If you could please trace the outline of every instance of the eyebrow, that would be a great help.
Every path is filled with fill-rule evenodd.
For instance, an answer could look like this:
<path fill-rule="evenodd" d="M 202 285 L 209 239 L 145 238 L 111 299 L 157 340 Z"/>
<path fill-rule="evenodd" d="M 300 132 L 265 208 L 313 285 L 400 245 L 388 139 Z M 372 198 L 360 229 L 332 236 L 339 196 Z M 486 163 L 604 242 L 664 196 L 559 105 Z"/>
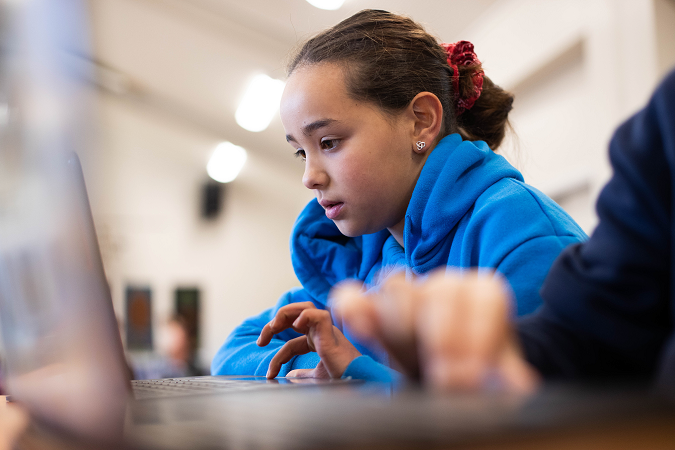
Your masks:
<path fill-rule="evenodd" d="M 338 121 L 334 119 L 325 118 L 327 119 L 321 119 L 313 122 L 304 126 L 301 130 L 304 135 L 307 136 L 311 135 L 314 131 L 327 126 Z M 285 136 L 287 141 L 293 141 L 297 142 L 292 135 L 289 134 Z"/>

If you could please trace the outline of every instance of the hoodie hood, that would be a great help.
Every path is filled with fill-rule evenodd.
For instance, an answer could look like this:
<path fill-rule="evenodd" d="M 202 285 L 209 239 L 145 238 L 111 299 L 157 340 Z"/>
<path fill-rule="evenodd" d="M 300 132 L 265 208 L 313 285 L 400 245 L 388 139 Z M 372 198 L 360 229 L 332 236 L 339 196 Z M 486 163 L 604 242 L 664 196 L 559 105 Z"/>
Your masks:
<path fill-rule="evenodd" d="M 472 208 L 477 199 L 492 185 L 505 178 L 513 178 L 522 182 L 524 177 L 503 157 L 496 154 L 482 141 L 465 141 L 456 133 L 442 139 L 429 156 L 422 170 L 407 210 L 404 232 L 404 241 L 407 265 L 417 272 L 422 273 L 440 264 L 436 259 L 436 255 L 448 253 L 443 251 L 446 246 L 451 246 L 452 240 L 448 238 L 448 234 L 454 231 L 459 222 Z"/>
<path fill-rule="evenodd" d="M 492 152 L 484 142 L 463 141 L 457 133 L 443 138 L 430 154 L 421 172 L 406 213 L 404 234 L 405 252 L 405 264 L 419 274 L 448 261 L 441 261 L 453 239 L 447 239 L 462 218 L 470 212 L 477 198 L 488 188 L 503 178 L 514 178 L 522 182 L 522 175 L 501 156 Z M 330 290 L 337 282 L 350 278 L 371 282 L 383 266 L 383 248 L 387 240 L 394 240 L 388 230 L 353 238 L 342 235 L 336 225 L 325 216 L 324 210 L 314 198 L 304 209 L 296 221 L 291 239 L 291 256 L 296 275 L 303 286 L 317 301 L 325 305 Z M 386 243 L 388 252 L 402 251 L 395 241 Z"/>

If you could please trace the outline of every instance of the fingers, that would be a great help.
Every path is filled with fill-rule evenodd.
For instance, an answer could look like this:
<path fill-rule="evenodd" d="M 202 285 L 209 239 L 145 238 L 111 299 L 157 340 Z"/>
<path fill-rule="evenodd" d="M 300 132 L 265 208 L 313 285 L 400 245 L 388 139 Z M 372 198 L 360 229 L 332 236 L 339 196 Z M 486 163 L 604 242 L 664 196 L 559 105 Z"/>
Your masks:
<path fill-rule="evenodd" d="M 361 338 L 376 339 L 384 346 L 392 358 L 409 377 L 415 378 L 422 372 L 424 382 L 435 388 L 457 390 L 474 390 L 490 386 L 502 386 L 513 391 L 528 392 L 538 385 L 538 375 L 522 358 L 510 321 L 511 294 L 507 283 L 497 273 L 482 271 L 455 273 L 440 270 L 412 283 L 401 273 L 384 280 L 378 292 L 366 295 L 361 292 L 360 286 L 353 284 L 343 285 L 334 292 L 336 308 L 352 332 Z"/>
<path fill-rule="evenodd" d="M 300 302 L 298 303 L 293 303 L 280 308 L 274 318 L 267 324 L 263 328 L 257 342 L 257 346 L 264 346 L 268 345 L 274 335 L 288 328 L 292 327 L 292 324 L 303 311 L 309 309 L 316 309 L 316 306 L 311 302 Z"/>
<path fill-rule="evenodd" d="M 460 355 L 473 355 L 485 357 L 492 351 L 495 340 L 502 337 L 507 328 L 508 321 L 509 299 L 507 292 L 500 280 L 488 275 L 472 273 L 461 275 L 453 274 L 441 277 L 434 275 L 426 284 L 422 293 L 426 318 L 432 326 L 429 335 L 433 340 L 428 342 L 434 350 Z"/>
<path fill-rule="evenodd" d="M 465 301 L 461 296 L 462 286 L 460 280 L 449 277 L 434 275 L 423 285 L 421 294 L 423 299 L 416 321 L 417 334 L 419 341 L 420 355 L 424 380 L 435 386 L 445 387 L 450 381 L 452 370 L 458 367 L 458 356 L 466 334 L 464 330 L 466 323 Z"/>
<path fill-rule="evenodd" d="M 470 273 L 459 275 L 455 274 L 441 276 L 437 274 L 429 278 L 423 289 L 423 301 L 418 315 L 417 326 L 425 379 L 434 387 L 445 389 L 478 389 L 498 366 L 506 345 L 512 338 L 509 322 L 509 297 L 507 289 L 501 280 L 489 274 Z"/>
<path fill-rule="evenodd" d="M 286 376 L 286 377 L 291 378 L 315 378 L 314 375 L 314 369 L 297 369 L 290 371 Z"/>
<path fill-rule="evenodd" d="M 415 320 L 420 299 L 420 289 L 418 284 L 408 281 L 403 273 L 392 275 L 383 282 L 378 292 L 378 296 L 375 306 L 379 320 L 379 332 L 380 342 L 391 355 L 394 368 L 405 373 L 410 379 L 419 380 L 420 374 L 418 361 L 417 342 L 415 326 Z"/>
<path fill-rule="evenodd" d="M 270 362 L 267 378 L 277 377 L 282 365 L 290 361 L 293 356 L 307 353 L 311 351 L 316 351 L 321 359 L 320 367 L 331 377 L 339 378 L 352 360 L 361 354 L 342 334 L 332 323 L 331 315 L 328 311 L 315 308 L 311 303 L 289 305 L 279 310 L 275 319 L 265 326 L 258 341 L 258 345 L 266 345 L 277 332 L 290 327 L 296 331 L 305 335 L 287 342 L 277 353 Z"/>
<path fill-rule="evenodd" d="M 378 312 L 370 296 L 362 292 L 361 284 L 351 281 L 341 283 L 331 291 L 331 302 L 333 306 L 333 313 L 337 316 L 341 318 L 344 323 L 348 324 L 350 330 L 356 337 L 366 340 L 379 337 L 379 321 Z"/>
<path fill-rule="evenodd" d="M 413 379 L 419 378 L 419 372 L 415 340 L 414 319 L 419 287 L 408 281 L 404 273 L 400 272 L 390 276 L 382 282 L 378 291 L 368 294 L 362 292 L 361 284 L 351 282 L 343 283 L 333 290 L 331 294 L 334 307 L 333 312 L 340 316 L 353 336 L 366 341 L 376 340 L 385 348 L 391 357 L 395 368 L 405 373 Z"/>
<path fill-rule="evenodd" d="M 325 378 L 323 379 L 331 378 L 331 376 L 325 365 L 323 361 L 320 361 L 315 368 L 311 372 L 311 376 L 314 378 Z"/>
<path fill-rule="evenodd" d="M 342 333 L 339 329 L 332 324 L 331 317 L 329 311 L 314 309 L 308 310 L 302 312 L 293 324 L 293 328 L 306 335 L 308 346 L 311 350 L 316 351 L 321 359 L 319 366 L 315 370 L 315 377 L 321 369 L 327 377 L 334 378 L 340 378 L 350 363 L 361 354 Z"/>
<path fill-rule="evenodd" d="M 379 342 L 387 351 L 392 358 L 393 367 L 414 379 L 419 379 L 414 323 L 415 311 L 418 300 L 418 287 L 407 280 L 404 273 L 398 272 L 384 280 L 377 291 L 369 294 L 363 293 L 360 284 L 352 282 L 341 284 L 331 293 L 335 314 L 341 317 L 352 335 L 362 340 Z"/>
<path fill-rule="evenodd" d="M 412 283 L 406 280 L 405 274 L 399 272 L 387 278 L 382 284 L 379 291 L 379 298 L 376 306 L 380 323 L 382 336 L 390 343 L 405 342 L 412 341 L 414 334 L 414 323 L 415 311 L 418 299 L 418 288 Z"/>
<path fill-rule="evenodd" d="M 385 279 L 376 294 L 369 294 L 363 293 L 359 284 L 351 282 L 341 284 L 330 293 L 334 307 L 333 311 L 343 319 L 349 326 L 351 332 L 361 338 L 368 339 L 376 338 L 382 341 L 393 342 L 410 340 L 414 334 L 414 310 L 417 299 L 417 289 L 414 285 L 407 281 L 403 273 L 397 273 Z"/>
<path fill-rule="evenodd" d="M 329 312 L 325 310 L 313 309 L 304 309 L 298 316 L 292 324 L 292 327 L 295 331 L 310 336 L 310 343 L 320 340 L 326 345 L 335 344 L 336 342 L 333 333 L 333 326 L 331 316 Z"/>
<path fill-rule="evenodd" d="M 291 371 L 287 374 L 287 377 L 302 378 L 318 378 L 327 379 L 332 377 L 330 375 L 321 360 L 314 369 L 298 369 Z"/>
<path fill-rule="evenodd" d="M 270 362 L 266 377 L 269 379 L 274 378 L 278 375 L 282 365 L 290 361 L 294 356 L 308 353 L 312 351 L 309 346 L 307 338 L 304 335 L 286 342 L 279 350 Z"/>

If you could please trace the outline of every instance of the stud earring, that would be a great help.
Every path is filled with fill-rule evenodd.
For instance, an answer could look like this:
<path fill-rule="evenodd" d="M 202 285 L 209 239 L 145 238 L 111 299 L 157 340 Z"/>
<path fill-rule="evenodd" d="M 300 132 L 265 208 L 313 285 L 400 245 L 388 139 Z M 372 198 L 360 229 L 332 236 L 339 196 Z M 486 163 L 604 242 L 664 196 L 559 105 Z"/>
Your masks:
<path fill-rule="evenodd" d="M 425 148 L 426 144 L 426 143 L 421 141 L 417 141 L 416 144 L 417 149 L 418 151 L 422 151 Z"/>

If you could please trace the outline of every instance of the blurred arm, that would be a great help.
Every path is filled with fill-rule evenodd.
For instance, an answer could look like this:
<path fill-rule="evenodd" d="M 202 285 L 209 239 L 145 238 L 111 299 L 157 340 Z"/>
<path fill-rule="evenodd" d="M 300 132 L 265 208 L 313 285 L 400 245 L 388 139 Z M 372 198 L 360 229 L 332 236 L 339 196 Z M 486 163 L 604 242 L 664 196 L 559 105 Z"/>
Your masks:
<path fill-rule="evenodd" d="M 601 377 L 619 377 L 642 378 L 652 376 L 673 324 L 670 293 L 672 242 L 672 174 L 675 157 L 675 72 L 666 79 L 646 108 L 622 125 L 615 134 L 610 146 L 610 158 L 615 173 L 600 195 L 597 206 L 600 223 L 588 242 L 568 248 L 555 262 L 542 289 L 544 306 L 533 316 L 522 319 L 518 328 L 527 359 L 546 377 L 571 379 Z"/>

